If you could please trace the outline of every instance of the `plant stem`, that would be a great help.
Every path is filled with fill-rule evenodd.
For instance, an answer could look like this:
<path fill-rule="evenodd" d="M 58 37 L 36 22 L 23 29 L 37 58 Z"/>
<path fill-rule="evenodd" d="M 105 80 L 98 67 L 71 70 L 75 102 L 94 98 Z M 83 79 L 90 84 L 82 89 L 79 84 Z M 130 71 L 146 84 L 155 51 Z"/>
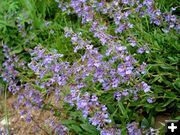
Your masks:
<path fill-rule="evenodd" d="M 5 87 L 4 94 L 5 94 L 4 98 L 6 98 L 4 100 L 5 104 L 4 102 L 5 106 L 5 111 L 4 109 L 5 113 L 5 120 L 6 122 L 5 127 L 7 130 L 7 134 L 10 135 L 10 134 L 9 130 L 10 132 L 9 127 L 9 120 L 8 115 L 7 102 L 7 92 L 6 94 L 7 90 L 7 84 Z"/>

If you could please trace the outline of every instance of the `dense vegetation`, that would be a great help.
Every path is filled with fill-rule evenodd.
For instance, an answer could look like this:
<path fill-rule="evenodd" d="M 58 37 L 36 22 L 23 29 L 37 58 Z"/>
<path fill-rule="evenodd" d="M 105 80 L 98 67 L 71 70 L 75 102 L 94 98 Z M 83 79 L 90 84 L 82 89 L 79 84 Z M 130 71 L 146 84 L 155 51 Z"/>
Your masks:
<path fill-rule="evenodd" d="M 171 1 L 157 0 L 74 0 L 4 0 L 0 2 L 0 66 L 1 78 L 0 82 L 4 89 L 0 91 L 2 95 L 7 92 L 11 95 L 17 97 L 17 101 L 15 106 L 19 111 L 21 115 L 26 116 L 27 123 L 31 121 L 31 112 L 37 109 L 49 111 L 55 116 L 55 119 L 44 120 L 44 124 L 48 124 L 51 130 L 46 129 L 49 134 L 77 134 L 126 135 L 126 134 L 133 135 L 150 134 L 155 128 L 155 120 L 158 115 L 170 114 L 172 119 L 180 119 L 179 115 L 180 105 L 180 81 L 179 62 L 180 52 L 179 35 L 180 31 L 179 8 L 180 2 L 176 0 Z M 164 131 L 163 126 L 157 130 L 162 135 Z M 3 131 L 8 133 L 11 131 Z"/>

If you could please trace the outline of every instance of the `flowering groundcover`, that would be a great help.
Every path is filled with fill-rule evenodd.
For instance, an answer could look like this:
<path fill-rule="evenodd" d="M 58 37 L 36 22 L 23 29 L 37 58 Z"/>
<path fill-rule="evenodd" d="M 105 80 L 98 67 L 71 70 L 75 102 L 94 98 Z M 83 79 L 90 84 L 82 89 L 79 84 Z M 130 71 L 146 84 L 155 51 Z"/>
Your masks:
<path fill-rule="evenodd" d="M 164 133 L 163 127 L 159 129 L 155 129 L 155 120 L 156 116 L 168 113 L 171 114 L 172 119 L 179 119 L 178 115 L 180 108 L 179 98 L 180 94 L 179 63 L 179 34 L 180 22 L 178 14 L 179 10 L 178 1 L 170 2 L 147 0 L 114 0 L 110 1 L 100 0 L 62 0 L 36 1 L 30 0 L 12 1 L 6 0 L 1 3 L 2 7 L 0 18 L 1 18 L 0 28 L 1 32 L 0 36 L 1 42 L 1 81 L 5 88 L 5 90 L 0 92 L 8 91 L 13 96 L 17 97 L 17 101 L 14 105 L 21 115 L 26 117 L 27 122 L 31 122 L 32 118 L 31 113 L 35 110 L 48 110 L 56 119 L 45 119 L 44 124 L 48 125 L 51 130 L 47 129 L 47 133 L 52 134 L 76 134 L 127 135 L 135 135 L 150 134 L 154 131 Z"/>

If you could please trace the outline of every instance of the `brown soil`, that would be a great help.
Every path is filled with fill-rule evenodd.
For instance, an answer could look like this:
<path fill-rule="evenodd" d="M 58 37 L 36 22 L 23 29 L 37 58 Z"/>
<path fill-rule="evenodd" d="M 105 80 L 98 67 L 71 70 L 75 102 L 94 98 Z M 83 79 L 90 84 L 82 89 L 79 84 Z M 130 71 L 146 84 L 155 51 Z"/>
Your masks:
<path fill-rule="evenodd" d="M 156 129 L 161 127 L 165 122 L 165 120 L 171 120 L 171 118 L 170 114 L 165 114 L 163 115 L 159 115 L 156 117 L 155 126 Z"/>
<path fill-rule="evenodd" d="M 8 98 L 6 103 L 7 107 L 8 108 L 6 113 L 5 112 L 5 103 L 3 97 L 0 97 L 0 131 L 4 130 L 4 129 L 8 127 L 9 130 L 11 131 L 12 135 L 49 135 L 51 131 L 50 130 L 48 131 L 49 128 L 45 127 L 45 120 L 49 118 L 51 114 L 48 112 L 36 110 L 37 111 L 32 112 L 32 116 L 33 120 L 31 122 L 27 123 L 25 119 L 25 117 L 21 117 L 19 114 L 19 110 L 16 110 L 13 105 L 14 101 L 15 103 L 15 99 L 12 95 L 12 97 Z M 3 124 L 4 119 L 5 121 L 6 116 L 8 117 L 8 121 L 10 121 L 5 123 L 10 123 L 7 125 Z M 8 112 L 8 115 L 5 115 L 7 112 Z M 0 135 L 1 135 L 1 131 L 0 133 Z"/>

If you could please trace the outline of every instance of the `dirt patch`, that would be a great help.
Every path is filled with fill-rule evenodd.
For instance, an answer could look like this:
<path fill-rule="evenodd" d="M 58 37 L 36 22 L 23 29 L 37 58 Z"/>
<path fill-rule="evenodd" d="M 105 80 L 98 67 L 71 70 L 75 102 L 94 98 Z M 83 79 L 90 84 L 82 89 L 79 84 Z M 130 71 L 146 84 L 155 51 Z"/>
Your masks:
<path fill-rule="evenodd" d="M 165 120 L 171 120 L 171 118 L 170 114 L 162 114 L 164 115 L 159 115 L 156 117 L 155 126 L 156 129 L 162 127 L 163 125 L 164 123 L 165 125 Z"/>
<path fill-rule="evenodd" d="M 49 135 L 51 132 L 47 126 L 46 128 L 45 121 L 45 120 L 51 117 L 52 117 L 50 112 L 42 111 L 38 110 L 34 110 L 31 117 L 34 118 L 30 121 L 32 122 L 27 122 L 25 118 L 19 115 L 19 110 L 15 109 L 14 107 L 14 103 L 16 99 L 14 96 L 12 96 L 8 98 L 6 104 L 7 110 L 5 113 L 5 103 L 3 97 L 0 97 L 0 131 L 4 131 L 8 128 L 12 135 Z M 0 135 L 2 135 L 4 134 L 0 132 Z"/>

